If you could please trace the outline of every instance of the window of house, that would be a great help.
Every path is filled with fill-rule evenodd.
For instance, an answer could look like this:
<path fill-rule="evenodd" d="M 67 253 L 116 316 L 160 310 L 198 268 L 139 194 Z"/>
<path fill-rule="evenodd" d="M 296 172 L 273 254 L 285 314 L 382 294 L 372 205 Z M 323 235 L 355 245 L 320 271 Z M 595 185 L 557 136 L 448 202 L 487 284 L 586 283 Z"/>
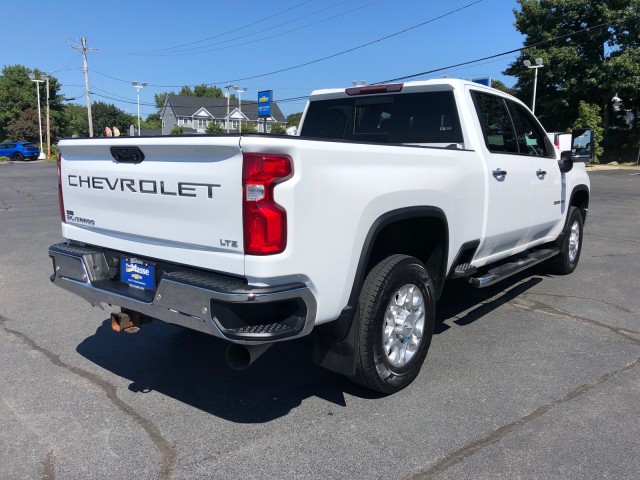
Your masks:
<path fill-rule="evenodd" d="M 207 120 L 205 119 L 200 118 L 199 120 L 198 118 L 198 127 L 203 128 L 205 128 L 207 125 Z"/>

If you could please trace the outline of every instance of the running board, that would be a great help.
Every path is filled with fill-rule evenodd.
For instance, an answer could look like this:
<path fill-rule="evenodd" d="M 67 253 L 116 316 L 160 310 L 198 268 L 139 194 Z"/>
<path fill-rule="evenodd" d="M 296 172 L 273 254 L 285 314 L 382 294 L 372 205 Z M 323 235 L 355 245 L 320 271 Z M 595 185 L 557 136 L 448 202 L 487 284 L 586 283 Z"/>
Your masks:
<path fill-rule="evenodd" d="M 549 248 L 545 249 L 535 250 L 523 257 L 515 261 L 503 264 L 492 269 L 480 276 L 470 278 L 469 281 L 474 287 L 483 288 L 494 284 L 537 264 L 556 256 L 559 252 L 559 248 Z"/>

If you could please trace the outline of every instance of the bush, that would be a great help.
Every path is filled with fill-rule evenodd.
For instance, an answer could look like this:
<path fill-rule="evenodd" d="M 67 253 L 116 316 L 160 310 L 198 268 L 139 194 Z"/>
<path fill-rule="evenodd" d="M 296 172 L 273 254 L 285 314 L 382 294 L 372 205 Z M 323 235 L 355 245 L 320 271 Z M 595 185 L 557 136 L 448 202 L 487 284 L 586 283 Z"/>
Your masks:
<path fill-rule="evenodd" d="M 246 122 L 242 122 L 242 133 L 256 133 L 256 127 L 254 123 Z"/>
<path fill-rule="evenodd" d="M 5 163 L 10 161 L 10 158 L 6 156 L 0 156 L 0 163 Z"/>
<path fill-rule="evenodd" d="M 220 134 L 224 133 L 224 130 L 221 124 L 217 122 L 212 122 L 207 125 L 205 132 L 207 134 Z"/>
<path fill-rule="evenodd" d="M 278 123 L 275 123 L 271 125 L 270 133 L 273 134 L 280 134 L 282 135 L 286 134 L 286 129 L 282 125 Z"/>
<path fill-rule="evenodd" d="M 183 135 L 184 133 L 183 128 L 180 126 L 174 126 L 171 131 L 170 134 L 171 135 Z"/>

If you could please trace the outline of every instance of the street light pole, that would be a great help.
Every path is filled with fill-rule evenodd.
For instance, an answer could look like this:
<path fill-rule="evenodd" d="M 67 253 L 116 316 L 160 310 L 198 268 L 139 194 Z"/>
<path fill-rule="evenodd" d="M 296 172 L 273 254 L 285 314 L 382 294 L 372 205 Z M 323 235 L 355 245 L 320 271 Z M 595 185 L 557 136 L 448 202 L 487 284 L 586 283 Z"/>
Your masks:
<path fill-rule="evenodd" d="M 140 90 L 145 87 L 147 86 L 147 82 L 143 82 L 139 85 L 137 81 L 132 81 L 134 82 L 131 82 L 133 87 L 136 88 L 137 92 L 137 118 L 138 132 L 138 136 L 141 136 L 140 113 Z"/>
<path fill-rule="evenodd" d="M 537 84 L 538 69 L 544 67 L 542 58 L 535 58 L 535 65 L 532 65 L 530 60 L 525 60 L 524 63 L 525 66 L 530 69 L 534 69 L 534 87 L 533 92 L 532 111 L 535 115 L 536 98 Z"/>
<path fill-rule="evenodd" d="M 45 80 L 36 79 L 34 74 L 29 74 L 30 80 L 36 83 L 37 99 L 38 122 L 39 126 L 40 151 L 39 159 L 43 159 L 46 158 L 43 150 L 42 127 L 41 115 L 40 102 L 39 83 L 43 83 Z"/>
<path fill-rule="evenodd" d="M 49 79 L 48 75 L 45 76 L 46 86 L 46 127 L 47 149 L 47 158 L 51 157 L 51 149 L 50 126 L 50 110 L 49 87 Z"/>
<path fill-rule="evenodd" d="M 239 108 L 240 118 L 239 129 L 239 133 L 242 133 L 242 120 L 241 101 L 241 97 L 242 93 L 244 93 L 249 89 L 246 86 L 241 89 L 240 90 L 237 86 L 233 88 L 235 88 L 239 95 Z"/>

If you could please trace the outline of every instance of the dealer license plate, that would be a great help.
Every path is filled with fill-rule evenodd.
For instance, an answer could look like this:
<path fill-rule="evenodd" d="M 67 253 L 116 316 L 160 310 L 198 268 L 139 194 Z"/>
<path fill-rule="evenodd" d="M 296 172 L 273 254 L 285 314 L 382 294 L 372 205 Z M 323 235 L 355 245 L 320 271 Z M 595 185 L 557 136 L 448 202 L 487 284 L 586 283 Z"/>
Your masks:
<path fill-rule="evenodd" d="M 155 266 L 153 263 L 144 261 L 136 258 L 121 257 L 121 262 L 120 277 L 122 282 L 126 283 L 133 287 L 142 289 L 153 290 L 155 289 Z"/>

